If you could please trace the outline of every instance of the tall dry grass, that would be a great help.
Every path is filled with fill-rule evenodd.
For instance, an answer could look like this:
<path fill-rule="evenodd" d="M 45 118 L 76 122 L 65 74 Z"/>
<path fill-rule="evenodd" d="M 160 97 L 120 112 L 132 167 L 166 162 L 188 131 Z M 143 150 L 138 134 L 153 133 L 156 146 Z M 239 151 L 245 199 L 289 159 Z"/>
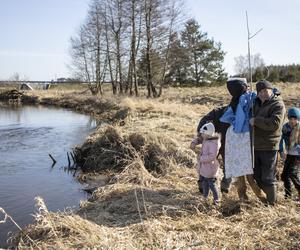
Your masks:
<path fill-rule="evenodd" d="M 211 88 L 170 88 L 167 94 L 158 99 L 130 98 L 126 97 L 109 100 L 113 97 L 92 97 L 86 94 L 66 93 L 59 95 L 54 93 L 49 99 L 57 98 L 62 103 L 68 101 L 81 107 L 85 105 L 93 108 L 93 112 L 103 108 L 102 103 L 114 103 L 108 106 L 119 116 L 112 125 L 100 128 L 90 136 L 81 148 L 84 157 L 93 171 L 104 172 L 109 178 L 107 185 L 97 188 L 88 201 L 82 201 L 79 211 L 72 213 L 50 213 L 40 199 L 37 201 L 39 209 L 36 215 L 36 223 L 27 227 L 14 239 L 19 245 L 19 249 L 79 249 L 83 248 L 116 249 L 300 249 L 300 201 L 283 199 L 283 184 L 279 182 L 278 206 L 266 207 L 248 190 L 249 201 L 240 203 L 233 183 L 229 195 L 223 195 L 220 206 L 213 206 L 211 200 L 205 201 L 197 191 L 197 174 L 192 166 L 196 160 L 196 155 L 187 148 L 194 135 L 199 118 L 216 106 L 227 104 L 229 100 L 225 87 L 215 87 Z M 287 86 L 280 84 L 277 86 L 283 90 L 282 94 L 288 106 L 299 105 L 297 98 L 300 89 L 296 84 Z M 160 170 L 149 167 L 148 163 L 158 163 Z M 33 241 L 28 240 L 27 234 Z M 114 166 L 121 166 L 113 170 Z"/>

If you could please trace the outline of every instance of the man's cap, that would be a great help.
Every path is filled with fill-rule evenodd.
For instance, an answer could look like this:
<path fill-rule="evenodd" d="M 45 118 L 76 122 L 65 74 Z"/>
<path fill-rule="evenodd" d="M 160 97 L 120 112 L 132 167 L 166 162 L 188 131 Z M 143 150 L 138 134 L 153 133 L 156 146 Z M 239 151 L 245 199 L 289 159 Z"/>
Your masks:
<path fill-rule="evenodd" d="M 273 89 L 273 87 L 271 83 L 265 80 L 261 80 L 257 82 L 256 85 L 256 90 L 258 94 L 261 90 L 266 89 Z"/>

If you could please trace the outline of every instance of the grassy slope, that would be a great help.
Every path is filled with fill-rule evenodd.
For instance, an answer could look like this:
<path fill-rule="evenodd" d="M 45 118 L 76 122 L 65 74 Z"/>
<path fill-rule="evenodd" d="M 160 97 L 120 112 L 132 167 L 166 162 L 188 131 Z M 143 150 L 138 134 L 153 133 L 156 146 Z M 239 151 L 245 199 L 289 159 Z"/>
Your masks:
<path fill-rule="evenodd" d="M 239 203 L 234 186 L 229 194 L 222 198 L 222 203 L 218 208 L 204 201 L 197 192 L 196 175 L 194 168 L 187 167 L 191 158 L 195 161 L 195 155 L 188 148 L 191 139 L 194 135 L 196 126 L 200 117 L 216 106 L 228 103 L 229 99 L 225 87 L 193 88 L 171 89 L 161 98 L 154 100 L 142 98 L 122 98 L 114 99 L 113 104 L 106 106 L 102 103 L 110 103 L 112 98 L 109 94 L 99 99 L 77 92 L 56 90 L 34 93 L 44 99 L 41 103 L 53 103 L 53 98 L 58 105 L 96 114 L 101 116 L 106 108 L 115 115 L 120 110 L 128 110 L 122 122 L 117 121 L 111 127 L 98 129 L 88 140 L 89 146 L 93 147 L 94 158 L 97 165 L 97 155 L 105 156 L 102 149 L 107 143 L 114 144 L 115 148 L 111 148 L 107 157 L 116 158 L 123 163 L 122 172 L 108 174 L 112 177 L 108 185 L 97 189 L 89 201 L 82 202 L 80 211 L 76 214 L 49 213 L 41 200 L 37 201 L 40 211 L 37 215 L 37 223 L 22 231 L 21 248 L 70 249 L 74 248 L 93 247 L 108 249 L 171 249 L 175 248 L 194 249 L 245 249 L 261 248 L 270 249 L 297 248 L 300 244 L 300 204 L 295 201 L 285 201 L 283 197 L 282 183 L 279 183 L 279 204 L 275 207 L 266 207 L 257 201 L 249 189 L 250 202 Z M 278 87 L 283 90 L 283 94 L 287 107 L 298 104 L 297 98 L 300 88 L 296 85 L 282 85 Z M 164 169 L 163 173 L 158 174 L 148 171 L 145 161 L 145 153 L 153 155 L 158 151 L 164 159 L 150 158 L 162 164 Z M 142 151 L 132 147 L 133 142 L 143 140 Z M 124 157 L 118 158 L 118 150 L 129 153 Z M 105 114 L 105 119 L 110 116 Z M 146 151 L 149 147 L 153 150 Z"/>

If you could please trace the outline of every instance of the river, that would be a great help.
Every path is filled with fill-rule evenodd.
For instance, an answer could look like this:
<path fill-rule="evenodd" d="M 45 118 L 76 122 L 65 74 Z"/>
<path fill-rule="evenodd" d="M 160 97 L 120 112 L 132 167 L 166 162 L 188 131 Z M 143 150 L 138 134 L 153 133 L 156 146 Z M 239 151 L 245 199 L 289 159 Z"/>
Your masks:
<path fill-rule="evenodd" d="M 87 135 L 91 133 L 96 127 L 96 122 L 91 117 L 63 109 L 49 108 L 44 107 L 25 106 L 16 108 L 10 107 L 0 107 L 0 206 L 22 227 L 35 220 L 32 215 L 35 211 L 34 197 L 41 196 L 44 200 L 49 210 L 54 211 L 62 211 L 67 208 L 78 209 L 79 201 L 87 198 L 86 193 L 82 191 L 80 183 L 77 182 L 72 173 L 68 172 L 65 167 L 68 166 L 67 154 L 75 145 L 83 143 Z M 0 247 L 6 247 L 6 242 L 8 231 L 18 231 L 17 227 L 9 220 L 5 223 L 0 224 Z M 58 161 L 52 168 L 52 161 L 48 155 L 50 154 Z M 0 213 L 0 221 L 4 219 L 4 215 Z"/>

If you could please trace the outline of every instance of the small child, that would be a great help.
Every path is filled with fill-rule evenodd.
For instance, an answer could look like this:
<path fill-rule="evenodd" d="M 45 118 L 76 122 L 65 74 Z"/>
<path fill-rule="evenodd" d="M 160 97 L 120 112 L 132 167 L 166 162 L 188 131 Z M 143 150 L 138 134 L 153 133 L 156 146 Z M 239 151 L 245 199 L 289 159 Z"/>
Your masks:
<path fill-rule="evenodd" d="M 300 166 L 300 109 L 294 107 L 288 110 L 288 117 L 289 121 L 283 126 L 282 131 L 282 136 L 280 144 L 280 150 L 281 157 L 284 161 L 284 168 L 282 173 L 281 178 L 284 183 L 285 193 L 285 198 L 290 198 L 292 195 L 292 182 L 297 190 L 300 198 L 300 180 L 298 174 Z"/>
<path fill-rule="evenodd" d="M 197 166 L 197 170 L 199 177 L 198 183 L 201 183 L 202 187 L 203 195 L 207 199 L 210 190 L 212 191 L 214 199 L 214 204 L 218 204 L 219 200 L 219 195 L 215 183 L 217 179 L 219 164 L 217 157 L 221 144 L 219 134 L 215 133 L 215 128 L 212 123 L 208 123 L 203 125 L 200 129 L 200 133 L 197 137 L 192 140 L 190 148 L 194 150 L 197 145 L 202 143 L 202 148 L 198 157 Z"/>

